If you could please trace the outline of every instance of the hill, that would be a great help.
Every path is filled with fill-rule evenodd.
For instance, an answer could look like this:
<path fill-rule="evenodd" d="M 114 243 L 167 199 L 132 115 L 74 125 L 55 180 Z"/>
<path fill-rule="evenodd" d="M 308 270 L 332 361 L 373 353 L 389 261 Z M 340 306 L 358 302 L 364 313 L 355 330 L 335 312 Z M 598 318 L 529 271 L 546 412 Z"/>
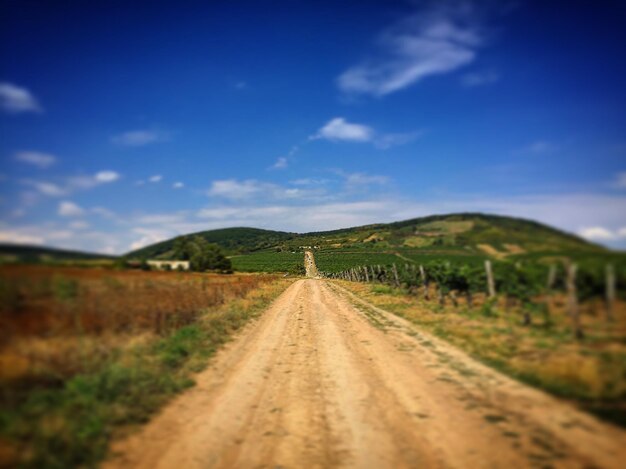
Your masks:
<path fill-rule="evenodd" d="M 221 246 L 233 260 L 234 267 L 240 270 L 289 270 L 290 266 L 301 264 L 301 252 L 309 247 L 315 250 L 319 269 L 332 270 L 367 263 L 409 262 L 425 256 L 450 257 L 463 257 L 465 261 L 480 260 L 487 258 L 502 259 L 523 256 L 553 255 L 565 253 L 606 253 L 610 251 L 574 235 L 534 221 L 516 218 L 475 213 L 437 215 L 384 224 L 376 224 L 329 231 L 299 234 L 250 228 L 232 228 L 200 232 L 195 234 Z M 166 259 L 172 257 L 175 238 L 128 253 L 125 257 L 134 258 L 149 257 Z"/>
<path fill-rule="evenodd" d="M 229 255 L 246 253 L 274 247 L 290 240 L 298 236 L 299 234 L 253 228 L 237 227 L 231 228 L 213 230 L 193 233 L 188 236 L 199 236 L 207 240 L 208 242 L 217 244 Z M 153 244 L 143 248 L 126 253 L 126 257 L 133 258 L 146 258 L 169 259 L 173 254 L 173 248 L 174 242 L 178 237 L 168 240 Z"/>
<path fill-rule="evenodd" d="M 0 263 L 21 262 L 29 262 L 74 261 L 83 261 L 87 260 L 92 261 L 106 259 L 114 259 L 114 256 L 53 248 L 39 246 L 8 244 L 0 244 Z"/>

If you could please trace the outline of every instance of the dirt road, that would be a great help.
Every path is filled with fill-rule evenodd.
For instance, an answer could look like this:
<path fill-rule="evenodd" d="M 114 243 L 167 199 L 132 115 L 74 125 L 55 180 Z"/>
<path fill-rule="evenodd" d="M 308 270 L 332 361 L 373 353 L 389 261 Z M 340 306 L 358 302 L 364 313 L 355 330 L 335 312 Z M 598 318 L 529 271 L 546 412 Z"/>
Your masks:
<path fill-rule="evenodd" d="M 626 432 L 600 422 L 551 397 L 513 381 L 473 361 L 460 352 L 394 316 L 365 303 L 328 280 L 307 279 L 294 282 L 258 321 L 248 326 L 237 339 L 220 352 L 209 369 L 199 375 L 197 386 L 178 398 L 138 433 L 116 444 L 107 467 L 170 468 L 241 467 L 322 468 L 335 467 L 392 468 L 408 467 L 439 468 L 617 467 L 626 460 Z"/>
<path fill-rule="evenodd" d="M 312 278 L 318 277 L 318 271 L 315 262 L 314 256 L 312 251 L 305 251 L 304 261 L 306 276 Z"/>

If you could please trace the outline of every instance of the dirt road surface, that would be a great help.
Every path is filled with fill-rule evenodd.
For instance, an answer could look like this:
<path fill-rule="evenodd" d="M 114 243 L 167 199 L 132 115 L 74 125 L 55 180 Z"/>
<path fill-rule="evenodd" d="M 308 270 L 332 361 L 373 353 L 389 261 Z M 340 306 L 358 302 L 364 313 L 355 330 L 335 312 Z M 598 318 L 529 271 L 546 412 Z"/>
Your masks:
<path fill-rule="evenodd" d="M 392 315 L 363 302 L 331 281 L 314 279 L 296 280 L 273 304 L 260 319 L 246 327 L 242 333 L 216 356 L 212 366 L 198 376 L 197 386 L 176 399 L 139 432 L 116 443 L 106 467 L 169 468 L 325 468 L 334 467 L 391 468 L 413 467 L 428 468 L 571 468 L 620 467 L 626 460 L 626 432 L 601 422 L 552 397 L 507 378 L 467 357 L 461 352 Z"/>
<path fill-rule="evenodd" d="M 318 271 L 315 262 L 314 256 L 312 251 L 305 251 L 304 260 L 305 269 L 307 277 L 313 278 L 318 277 Z"/>

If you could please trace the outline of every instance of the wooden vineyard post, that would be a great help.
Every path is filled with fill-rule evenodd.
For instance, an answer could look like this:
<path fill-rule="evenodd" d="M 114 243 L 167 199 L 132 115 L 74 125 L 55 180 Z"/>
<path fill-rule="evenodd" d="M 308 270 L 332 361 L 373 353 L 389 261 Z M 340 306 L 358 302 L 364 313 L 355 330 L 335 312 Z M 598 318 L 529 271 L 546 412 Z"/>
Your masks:
<path fill-rule="evenodd" d="M 485 269 L 487 278 L 488 294 L 489 298 L 493 298 L 496 296 L 494 279 L 493 276 L 491 261 L 489 260 L 485 260 Z"/>
<path fill-rule="evenodd" d="M 573 331 L 576 339 L 582 339 L 584 336 L 580 323 L 580 312 L 577 298 L 576 279 L 577 265 L 571 262 L 567 267 L 567 276 L 566 281 L 568 313 L 571 318 Z"/>
<path fill-rule="evenodd" d="M 425 300 L 429 300 L 428 284 L 425 271 L 423 265 L 420 265 L 419 268 L 421 278 L 424 291 L 424 298 Z"/>
<path fill-rule="evenodd" d="M 392 266 L 392 270 L 394 277 L 395 285 L 398 289 L 400 286 L 400 285 L 397 268 L 395 263 L 393 263 Z"/>
<path fill-rule="evenodd" d="M 369 274 L 367 266 L 364 266 L 363 268 L 365 275 L 365 280 L 368 284 L 369 282 Z"/>
<path fill-rule="evenodd" d="M 612 322 L 614 318 L 614 305 L 616 293 L 616 285 L 615 272 L 613 266 L 609 263 L 606 267 L 606 317 L 607 321 Z"/>
<path fill-rule="evenodd" d="M 371 281 L 374 282 L 374 281 L 376 277 L 373 266 L 370 266 Z"/>

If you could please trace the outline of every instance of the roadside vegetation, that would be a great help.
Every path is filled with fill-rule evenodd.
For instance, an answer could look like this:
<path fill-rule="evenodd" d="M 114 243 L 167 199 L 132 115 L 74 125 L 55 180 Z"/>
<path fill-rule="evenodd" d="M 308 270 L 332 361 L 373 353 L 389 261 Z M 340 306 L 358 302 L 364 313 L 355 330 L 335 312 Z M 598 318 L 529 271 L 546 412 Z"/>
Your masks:
<path fill-rule="evenodd" d="M 122 427 L 146 421 L 152 413 L 174 395 L 193 384 L 193 373 L 201 370 L 218 347 L 249 320 L 259 314 L 290 282 L 270 275 L 228 275 L 164 272 L 122 271 L 76 268 L 54 268 L 46 266 L 5 266 L 0 268 L 0 326 L 3 332 L 0 345 L 0 466 L 57 467 L 92 466 L 105 455 L 109 442 Z"/>
<path fill-rule="evenodd" d="M 485 265 L 454 265 L 447 261 L 423 263 L 424 276 L 417 265 L 384 266 L 380 269 L 370 267 L 366 278 L 365 268 L 354 268 L 347 272 L 326 275 L 342 278 L 341 285 L 377 306 L 403 317 L 461 348 L 480 360 L 518 379 L 573 401 L 583 408 L 620 425 L 626 425 L 626 304 L 623 295 L 626 278 L 623 263 L 610 267 L 613 277 L 607 276 L 606 265 L 603 260 L 582 262 L 573 283 L 567 281 L 567 264 L 525 264 L 505 262 L 493 264 L 494 296 L 490 296 Z M 607 290 L 607 281 L 614 283 Z M 611 288 L 617 292 L 612 298 Z"/>

